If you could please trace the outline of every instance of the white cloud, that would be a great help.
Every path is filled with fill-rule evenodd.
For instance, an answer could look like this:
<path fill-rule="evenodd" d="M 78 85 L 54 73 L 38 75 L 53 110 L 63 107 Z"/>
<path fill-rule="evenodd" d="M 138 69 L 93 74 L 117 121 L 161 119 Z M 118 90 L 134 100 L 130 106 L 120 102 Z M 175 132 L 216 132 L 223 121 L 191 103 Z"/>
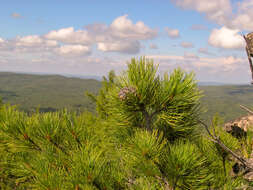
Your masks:
<path fill-rule="evenodd" d="M 194 47 L 192 43 L 190 42 L 181 42 L 180 45 L 181 47 L 186 48 L 193 48 Z"/>
<path fill-rule="evenodd" d="M 65 28 L 55 31 L 57 30 L 54 30 L 45 35 L 46 38 L 51 39 L 57 40 L 61 41 L 64 40 L 69 37 L 74 33 L 74 28 L 72 27 L 68 27 L 70 28 Z"/>
<path fill-rule="evenodd" d="M 195 10 L 203 14 L 210 20 L 220 25 L 235 29 L 243 30 L 247 30 L 249 31 L 253 30 L 253 10 L 252 12 L 253 6 L 253 1 L 251 0 L 247 0 L 237 1 L 234 5 L 232 0 L 197 0 L 173 0 L 171 1 L 181 8 L 186 9 Z"/>
<path fill-rule="evenodd" d="M 177 29 L 165 28 L 165 29 L 167 33 L 170 38 L 176 38 L 180 37 L 179 30 Z"/>
<path fill-rule="evenodd" d="M 64 29 L 50 31 L 49 33 L 45 35 L 45 38 L 52 40 L 56 40 L 61 42 L 73 44 L 85 44 L 85 45 L 93 43 L 92 42 L 91 36 L 87 33 L 89 32 L 85 30 L 79 30 L 75 31 L 73 27 L 68 27 L 70 28 L 62 28 Z"/>
<path fill-rule="evenodd" d="M 36 35 L 30 35 L 32 36 L 18 37 L 17 37 L 16 41 L 17 41 L 16 45 L 19 46 L 35 46 L 39 45 L 43 43 L 43 39 L 40 36 Z"/>
<path fill-rule="evenodd" d="M 10 40 L 6 41 L 5 46 L 6 50 L 11 49 L 21 51 L 31 52 L 38 51 L 42 51 L 40 52 L 52 50 L 54 48 L 58 46 L 58 42 L 54 40 L 49 40 L 45 39 L 40 36 L 36 35 L 28 35 L 30 36 L 25 36 L 21 37 L 19 36 L 12 40 Z"/>
<path fill-rule="evenodd" d="M 85 29 L 75 31 L 73 27 L 65 28 L 51 31 L 43 37 L 49 40 L 53 40 L 61 42 L 67 44 L 88 45 L 97 44 L 98 50 L 105 52 L 111 52 L 109 51 L 131 54 L 135 54 L 139 52 L 141 47 L 140 45 L 140 41 L 143 40 L 153 39 L 157 35 L 157 31 L 148 27 L 141 21 L 134 23 L 129 19 L 127 14 L 122 16 L 118 17 L 109 25 L 101 24 L 92 24 L 85 27 Z"/>
<path fill-rule="evenodd" d="M 206 15 L 207 18 L 218 23 L 219 24 L 223 24 L 228 18 L 228 17 L 232 12 L 232 7 L 230 1 L 231 0 L 200 0 L 172 0 L 176 5 L 185 9 L 188 9 L 195 10 Z"/>
<path fill-rule="evenodd" d="M 230 29 L 224 26 L 223 28 L 217 29 L 212 30 L 212 31 L 209 37 L 208 42 L 211 45 L 215 47 L 221 48 L 232 49 L 239 49 L 244 47 L 245 45 L 243 37 L 238 34 L 239 30 L 236 30 Z"/>
<path fill-rule="evenodd" d="M 56 49 L 56 52 L 61 55 L 73 56 L 80 55 L 87 55 L 91 53 L 90 47 L 81 45 L 64 45 Z"/>
<path fill-rule="evenodd" d="M 101 42 L 97 44 L 97 49 L 104 52 L 118 52 L 130 54 L 135 54 L 139 52 L 140 50 L 140 45 L 139 41 L 122 41 L 118 42 L 106 42 L 108 43 Z"/>
<path fill-rule="evenodd" d="M 97 43 L 97 49 L 104 52 L 118 52 L 128 54 L 135 54 L 139 53 L 141 46 L 139 41 L 144 40 L 152 39 L 157 36 L 157 31 L 148 27 L 141 21 L 136 22 L 135 25 L 129 18 L 128 20 L 128 15 L 124 15 L 117 18 L 108 26 L 101 24 L 92 25 L 88 26 L 88 31 L 92 34 L 94 38 Z"/>
<path fill-rule="evenodd" d="M 110 25 L 102 24 L 93 24 L 89 25 L 83 29 L 76 30 L 72 27 L 64 28 L 50 31 L 44 35 L 30 35 L 22 37 L 18 36 L 14 39 L 7 40 L 4 44 L 1 45 L 1 51 L 11 51 L 31 53 L 32 54 L 40 52 L 43 53 L 56 53 L 62 55 L 89 55 L 91 52 L 91 45 L 97 45 L 97 49 L 104 52 L 117 52 L 127 54 L 136 54 L 140 52 L 141 47 L 141 43 L 140 41 L 144 40 L 153 39 L 157 34 L 157 30 L 151 28 L 146 25 L 141 21 L 135 23 L 130 20 L 127 15 L 123 15 L 113 20 Z M 63 45 L 60 48 L 59 45 Z"/>
<path fill-rule="evenodd" d="M 138 21 L 135 25 L 130 19 L 126 18 L 128 17 L 128 15 L 124 15 L 115 19 L 110 26 L 110 29 L 113 35 L 116 37 L 127 39 L 136 40 L 141 40 L 150 39 L 154 38 L 157 34 L 157 31 L 148 27 L 142 21 Z"/>
<path fill-rule="evenodd" d="M 0 38 L 0 43 L 4 43 L 5 42 L 4 39 Z"/>
<path fill-rule="evenodd" d="M 237 4 L 237 8 L 238 6 L 237 12 L 230 21 L 231 22 L 227 21 L 229 25 L 235 28 L 237 28 L 243 30 L 249 30 L 249 31 L 253 30 L 253 21 L 252 23 L 253 17 L 253 1 L 251 0 L 245 0 L 241 2 L 238 2 Z"/>
<path fill-rule="evenodd" d="M 93 24 L 88 26 L 84 29 L 75 30 L 73 27 L 64 28 L 56 30 L 53 30 L 42 36 L 37 35 L 33 35 L 21 37 L 15 37 L 17 38 L 9 41 L 5 48 L 9 50 L 12 49 L 16 50 L 20 52 L 32 52 L 36 51 L 41 50 L 41 52 L 45 51 L 54 50 L 52 51 L 63 55 L 72 54 L 89 54 L 91 50 L 90 46 L 97 44 L 97 49 L 104 52 L 116 52 L 128 54 L 135 54 L 139 52 L 141 47 L 140 42 L 141 40 L 145 40 L 152 39 L 157 36 L 157 31 L 148 27 L 141 21 L 134 23 L 128 18 L 128 15 L 124 15 L 115 19 L 110 25 L 100 24 Z M 56 47 L 60 44 L 63 45 L 60 47 Z"/>
<path fill-rule="evenodd" d="M 58 45 L 58 42 L 54 40 L 46 40 L 45 43 L 46 46 L 50 47 L 54 47 Z"/>

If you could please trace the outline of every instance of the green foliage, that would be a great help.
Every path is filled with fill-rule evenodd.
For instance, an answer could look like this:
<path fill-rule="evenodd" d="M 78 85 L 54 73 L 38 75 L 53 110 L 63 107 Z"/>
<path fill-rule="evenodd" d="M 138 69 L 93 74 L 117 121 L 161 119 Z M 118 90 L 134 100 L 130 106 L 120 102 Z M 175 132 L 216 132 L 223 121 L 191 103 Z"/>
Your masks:
<path fill-rule="evenodd" d="M 86 110 L 90 111 L 94 111 L 95 104 L 86 97 L 83 92 L 88 91 L 96 94 L 101 86 L 101 84 L 99 81 L 91 79 L 84 79 L 65 77 L 57 75 L 39 75 L 21 74 L 0 72 L 0 95 L 4 103 L 9 103 L 13 105 L 18 105 L 19 108 L 24 111 L 30 113 L 36 112 L 37 108 L 41 112 L 52 112 L 60 110 L 66 108 L 70 111 L 76 111 L 80 112 Z"/>
<path fill-rule="evenodd" d="M 39 113 L 27 114 L 10 105 L 0 105 L 0 188 L 21 190 L 25 189 L 58 190 L 97 190 L 114 190 L 130 189 L 142 190 L 149 189 L 157 190 L 168 189 L 172 190 L 189 189 L 235 189 L 247 184 L 240 175 L 230 176 L 235 160 L 231 159 L 230 155 L 210 140 L 205 133 L 201 133 L 198 125 L 199 113 L 199 99 L 201 94 L 198 89 L 192 73 L 186 73 L 179 69 L 174 70 L 170 75 L 166 74 L 161 78 L 157 73 L 157 69 L 152 60 L 142 58 L 138 60 L 134 59 L 128 65 L 128 70 L 120 76 L 116 76 L 114 72 L 110 72 L 108 78 L 104 78 L 102 87 L 98 96 L 88 95 L 97 103 L 97 115 L 88 112 L 76 113 L 65 110 L 52 113 Z M 214 119 L 214 133 L 218 134 L 222 142 L 232 150 L 240 153 L 242 146 L 247 154 L 251 154 L 252 143 L 249 139 L 251 134 L 243 140 L 243 144 L 221 129 L 218 120 Z"/>
<path fill-rule="evenodd" d="M 207 189 L 209 184 L 208 183 L 210 180 L 212 174 L 207 166 L 207 160 L 201 153 L 198 149 L 196 145 L 191 143 L 188 141 L 185 142 L 179 141 L 174 144 L 169 146 L 168 152 L 164 157 L 164 167 L 163 169 L 169 181 L 170 186 L 174 189 Z"/>
<path fill-rule="evenodd" d="M 252 156 L 253 148 L 253 140 L 252 142 L 253 136 L 253 132 L 252 130 L 248 130 L 246 136 L 242 139 L 241 144 L 242 147 L 241 147 L 243 154 L 245 158 L 250 158 Z"/>
<path fill-rule="evenodd" d="M 108 82 L 103 87 L 101 91 L 103 92 L 108 91 L 105 96 L 105 93 L 98 94 L 97 103 L 103 106 L 103 110 L 107 113 L 108 119 L 121 125 L 143 128 L 149 130 L 156 128 L 163 131 L 167 139 L 173 140 L 179 137 L 185 137 L 190 135 L 196 126 L 199 113 L 198 110 L 200 94 L 195 81 L 193 73 L 188 74 L 179 69 L 173 71 L 170 75 L 166 74 L 162 78 L 157 75 L 157 66 L 154 66 L 152 60 L 141 58 L 140 60 L 132 59 L 131 63 L 128 64 L 128 69 L 122 76 L 118 77 L 112 82 Z M 110 86 L 109 91 L 108 86 Z"/>
<path fill-rule="evenodd" d="M 100 117 L 104 119 L 108 117 L 108 114 L 106 110 L 105 109 L 105 105 L 108 104 L 108 101 L 106 97 L 107 94 L 114 84 L 116 75 L 115 74 L 113 70 L 111 71 L 110 71 L 108 75 L 108 80 L 105 76 L 104 78 L 103 76 L 102 87 L 99 92 L 99 96 L 96 96 L 88 92 L 87 94 L 91 99 L 92 101 L 96 103 L 96 110 Z"/>

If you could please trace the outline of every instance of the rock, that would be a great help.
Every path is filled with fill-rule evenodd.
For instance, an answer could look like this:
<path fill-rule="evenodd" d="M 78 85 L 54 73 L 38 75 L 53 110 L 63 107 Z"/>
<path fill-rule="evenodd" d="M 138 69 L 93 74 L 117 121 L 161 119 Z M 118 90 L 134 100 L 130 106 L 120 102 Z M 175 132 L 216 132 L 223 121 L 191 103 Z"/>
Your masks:
<path fill-rule="evenodd" d="M 236 119 L 235 121 L 226 123 L 224 127 L 226 131 L 234 136 L 234 137 L 239 138 L 245 137 L 247 135 L 247 131 L 253 129 L 253 115 L 248 115 L 250 116 L 246 116 Z M 237 174 L 242 172 L 243 171 L 245 172 L 245 168 L 246 169 L 241 163 L 237 161 L 234 165 L 233 168 L 233 174 L 231 175 L 237 175 Z M 252 182 L 253 180 L 253 171 L 252 171 L 245 173 L 245 174 L 243 177 L 245 180 Z M 251 165 L 249 166 L 253 168 L 253 152 L 248 159 L 245 160 Z"/>
<path fill-rule="evenodd" d="M 224 127 L 227 132 L 232 134 L 233 136 L 237 138 L 241 138 L 245 136 L 247 131 L 250 129 L 253 129 L 253 115 L 248 115 L 250 116 L 246 116 L 236 119 L 235 121 L 226 123 Z"/>

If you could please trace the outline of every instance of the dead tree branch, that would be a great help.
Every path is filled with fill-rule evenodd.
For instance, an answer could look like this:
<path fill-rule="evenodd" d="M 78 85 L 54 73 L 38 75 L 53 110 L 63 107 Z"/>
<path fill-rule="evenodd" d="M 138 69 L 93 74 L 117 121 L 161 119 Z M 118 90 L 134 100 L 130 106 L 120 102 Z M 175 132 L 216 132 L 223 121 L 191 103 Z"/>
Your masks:
<path fill-rule="evenodd" d="M 251 114 L 253 114 L 253 111 L 246 107 L 247 106 L 240 105 L 241 108 L 245 110 Z"/>
<path fill-rule="evenodd" d="M 203 122 L 199 120 L 200 124 L 202 124 L 205 128 L 208 134 L 211 139 L 211 141 L 217 144 L 224 150 L 229 153 L 235 158 L 242 163 L 244 167 L 248 169 L 248 171 L 253 171 L 253 167 L 248 163 L 246 159 L 240 156 L 234 152 L 223 143 L 222 142 L 218 136 L 217 136 L 215 132 L 212 134 L 209 129 L 207 125 Z M 216 130 L 214 129 L 213 129 L 214 131 Z"/>

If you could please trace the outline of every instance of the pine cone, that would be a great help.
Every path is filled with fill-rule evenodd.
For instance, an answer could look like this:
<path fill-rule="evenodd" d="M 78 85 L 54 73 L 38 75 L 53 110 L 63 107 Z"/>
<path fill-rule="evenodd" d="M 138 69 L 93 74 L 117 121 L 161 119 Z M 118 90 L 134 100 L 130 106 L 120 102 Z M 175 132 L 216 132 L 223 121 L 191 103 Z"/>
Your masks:
<path fill-rule="evenodd" d="M 136 88 L 134 87 L 125 87 L 121 89 L 118 95 L 120 100 L 124 101 L 125 100 L 126 100 L 129 95 L 133 95 L 136 96 Z"/>

